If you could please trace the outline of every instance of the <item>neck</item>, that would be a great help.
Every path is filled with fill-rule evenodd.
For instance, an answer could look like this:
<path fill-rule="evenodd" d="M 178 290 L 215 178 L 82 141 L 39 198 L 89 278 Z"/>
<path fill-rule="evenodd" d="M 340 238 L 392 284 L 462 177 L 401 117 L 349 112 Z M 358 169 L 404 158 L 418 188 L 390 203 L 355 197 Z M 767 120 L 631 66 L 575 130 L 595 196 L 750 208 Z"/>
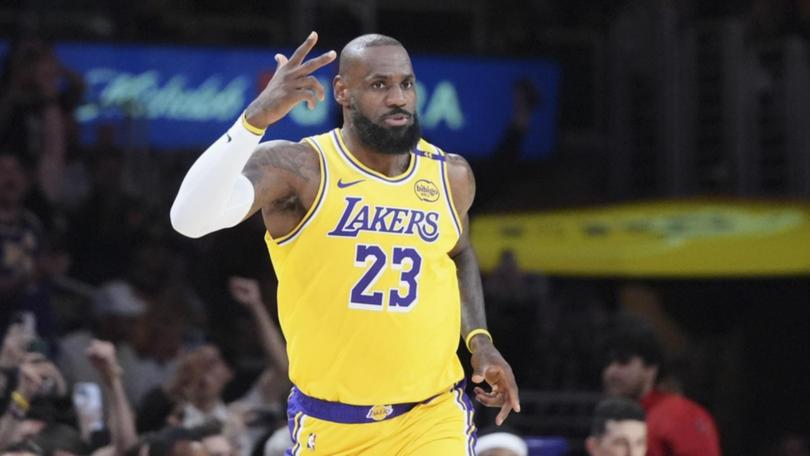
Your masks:
<path fill-rule="evenodd" d="M 390 177 L 396 176 L 403 173 L 407 169 L 410 162 L 411 158 L 409 153 L 397 154 L 389 154 L 380 152 L 370 147 L 363 142 L 350 123 L 346 122 L 340 132 L 344 142 L 348 149 L 348 152 L 366 166 L 373 170 Z"/>

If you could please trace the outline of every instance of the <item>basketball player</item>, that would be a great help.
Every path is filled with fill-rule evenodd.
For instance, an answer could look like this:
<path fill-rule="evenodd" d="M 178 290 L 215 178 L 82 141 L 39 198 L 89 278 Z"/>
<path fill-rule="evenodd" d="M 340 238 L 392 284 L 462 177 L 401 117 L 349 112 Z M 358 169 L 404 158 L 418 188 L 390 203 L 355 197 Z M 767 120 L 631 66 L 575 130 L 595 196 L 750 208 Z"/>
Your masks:
<path fill-rule="evenodd" d="M 289 399 L 288 415 L 293 445 L 288 454 L 452 455 L 473 454 L 475 438 L 471 403 L 464 394 L 463 371 L 455 352 L 460 334 L 472 354 L 473 382 L 490 384 L 489 398 L 502 406 L 495 422 L 500 425 L 512 410 L 519 411 L 518 390 L 511 369 L 495 347 L 486 327 L 479 268 L 469 240 L 467 215 L 476 187 L 468 162 L 420 139 L 414 73 L 408 53 L 395 38 L 368 34 L 350 41 L 340 53 L 339 74 L 333 79 L 333 94 L 343 113 L 343 127 L 295 142 L 277 140 L 259 143 L 266 130 L 304 100 L 310 109 L 324 99 L 324 89 L 311 73 L 336 59 L 334 50 L 305 62 L 318 37 L 314 31 L 289 58 L 276 54 L 276 74 L 233 126 L 198 158 L 185 177 L 171 211 L 172 225 L 182 234 L 195 238 L 236 224 L 260 210 L 267 230 L 265 240 L 279 281 L 278 294 L 279 318 L 287 342 L 290 378 L 295 385 Z"/>

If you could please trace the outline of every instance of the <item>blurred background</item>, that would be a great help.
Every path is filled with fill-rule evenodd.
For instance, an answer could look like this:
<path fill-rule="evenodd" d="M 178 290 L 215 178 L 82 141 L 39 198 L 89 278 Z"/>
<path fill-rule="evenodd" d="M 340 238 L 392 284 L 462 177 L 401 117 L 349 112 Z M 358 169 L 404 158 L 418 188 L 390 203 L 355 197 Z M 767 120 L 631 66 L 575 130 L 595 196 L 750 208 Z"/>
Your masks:
<path fill-rule="evenodd" d="M 214 343 L 233 372 L 221 395 L 228 401 L 243 396 L 268 364 L 255 334 L 253 309 L 237 304 L 227 280 L 234 275 L 257 279 L 267 309 L 275 320 L 275 278 L 262 240 L 263 227 L 259 218 L 193 242 L 171 231 L 168 210 L 189 164 L 232 123 L 273 74 L 275 52 L 289 53 L 312 29 L 320 32 L 319 50 L 338 49 L 358 34 L 378 32 L 397 37 L 411 53 L 419 85 L 419 112 L 426 139 L 469 159 L 479 182 L 471 229 L 483 270 L 489 323 L 497 345 L 512 364 L 521 388 L 524 412 L 509 422 L 522 435 L 547 437 L 548 454 L 581 454 L 593 406 L 602 393 L 603 341 L 617 318 L 631 317 L 653 328 L 667 354 L 661 381 L 705 407 L 716 420 L 724 455 L 806 454 L 810 423 L 809 349 L 810 294 L 810 0 L 519 0 L 483 1 L 272 0 L 267 2 L 31 0 L 0 4 L 0 328 L 19 323 L 20 310 L 35 317 L 37 335 L 70 384 L 82 379 L 81 359 L 90 335 L 115 342 L 124 367 L 128 397 L 137 411 L 150 390 L 171 381 L 185 352 Z M 340 113 L 327 91 L 327 101 L 311 112 L 298 107 L 266 137 L 295 139 L 339 126 Z M 491 425 L 494 415 L 481 410 L 478 427 Z M 337 67 L 318 72 L 326 87 Z"/>

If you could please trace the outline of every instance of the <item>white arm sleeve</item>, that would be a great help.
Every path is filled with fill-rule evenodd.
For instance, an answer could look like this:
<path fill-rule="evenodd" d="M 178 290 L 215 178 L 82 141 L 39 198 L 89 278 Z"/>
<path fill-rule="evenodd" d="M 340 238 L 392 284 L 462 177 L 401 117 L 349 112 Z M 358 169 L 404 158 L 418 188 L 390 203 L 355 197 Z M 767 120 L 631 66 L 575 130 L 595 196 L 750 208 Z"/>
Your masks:
<path fill-rule="evenodd" d="M 254 201 L 254 191 L 252 183 L 241 173 L 243 168 L 259 143 L 261 136 L 248 131 L 242 124 L 242 116 L 225 134 L 210 146 L 193 164 L 184 178 L 170 212 L 171 225 L 176 231 L 191 238 L 197 238 L 217 230 L 234 226 L 247 216 Z"/>

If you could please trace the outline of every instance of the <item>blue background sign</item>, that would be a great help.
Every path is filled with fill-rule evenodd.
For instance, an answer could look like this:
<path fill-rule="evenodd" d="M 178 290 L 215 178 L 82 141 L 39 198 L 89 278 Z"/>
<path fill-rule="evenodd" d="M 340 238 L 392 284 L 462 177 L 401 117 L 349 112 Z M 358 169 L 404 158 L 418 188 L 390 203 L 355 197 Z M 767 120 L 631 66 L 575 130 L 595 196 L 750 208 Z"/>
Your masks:
<path fill-rule="evenodd" d="M 64 64 L 86 76 L 87 90 L 85 102 L 77 111 L 85 142 L 92 143 L 97 124 L 128 120 L 137 123 L 141 141 L 156 149 L 185 149 L 205 147 L 225 131 L 272 76 L 275 66 L 273 55 L 279 51 L 289 56 L 290 50 L 274 49 L 270 50 L 63 43 L 56 45 L 56 52 Z M 521 79 L 529 79 L 539 91 L 541 102 L 533 113 L 528 134 L 522 152 L 525 158 L 539 158 L 550 154 L 556 142 L 557 105 L 560 77 L 559 65 L 540 59 L 510 59 L 422 56 L 413 56 L 419 101 L 418 109 L 425 138 L 446 150 L 470 156 L 489 155 L 497 145 L 512 116 L 513 86 Z M 303 103 L 268 131 L 267 137 L 294 140 L 330 129 L 340 124 L 340 112 L 331 92 L 331 80 L 338 67 L 334 63 L 316 73 L 326 89 L 326 101 L 310 112 Z"/>

